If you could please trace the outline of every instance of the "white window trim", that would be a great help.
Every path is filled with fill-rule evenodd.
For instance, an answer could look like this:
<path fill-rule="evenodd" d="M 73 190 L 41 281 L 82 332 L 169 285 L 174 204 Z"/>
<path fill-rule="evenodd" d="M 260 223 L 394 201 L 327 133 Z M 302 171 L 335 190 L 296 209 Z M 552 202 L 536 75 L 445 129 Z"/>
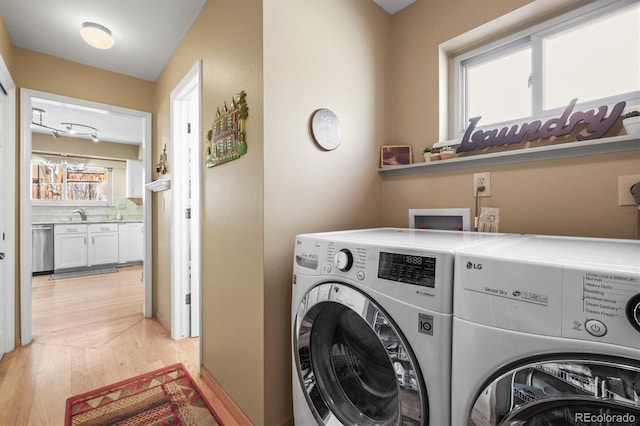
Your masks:
<path fill-rule="evenodd" d="M 113 206 L 113 167 L 93 166 L 91 167 L 102 167 L 107 170 L 108 174 L 107 191 L 107 200 L 67 200 L 66 198 L 62 200 L 53 200 L 31 199 L 31 203 L 35 206 L 68 206 Z M 64 182 L 66 185 L 66 174 L 65 172 Z M 35 164 L 33 161 L 31 164 Z"/>
<path fill-rule="evenodd" d="M 441 44 L 440 49 L 440 119 L 439 134 L 441 142 L 433 146 L 455 145 L 462 134 L 462 129 L 467 123 L 462 123 L 464 115 L 464 96 L 463 89 L 464 77 L 460 71 L 462 62 L 470 58 L 504 45 L 532 38 L 532 43 L 537 42 L 534 33 L 547 34 L 562 30 L 576 21 L 637 3 L 638 0 L 601 0 L 576 9 L 520 31 L 459 55 L 455 54 L 485 37 L 502 32 L 508 26 L 512 27 L 550 12 L 539 2 L 524 7 L 477 29 Z M 535 94 L 533 99 L 534 111 L 533 116 L 537 119 L 544 119 L 560 112 L 563 108 L 547 111 L 542 115 L 538 115 L 542 109 L 541 95 Z M 619 96 L 581 103 L 575 107 L 588 109 L 619 100 Z M 452 109 L 448 108 L 449 91 L 447 75 L 452 75 Z M 490 128 L 506 126 L 523 120 L 515 120 L 503 123 L 491 123 Z M 627 97 L 636 99 L 640 98 L 640 92 L 629 93 Z M 541 64 L 540 58 L 534 58 L 534 64 Z M 628 104 L 627 110 L 638 106 Z M 452 68 L 452 73 L 446 68 L 449 63 Z M 567 6 L 559 2 L 556 6 Z M 449 122 L 453 123 L 450 130 L 448 125 Z M 536 69 L 535 73 L 541 71 Z"/>

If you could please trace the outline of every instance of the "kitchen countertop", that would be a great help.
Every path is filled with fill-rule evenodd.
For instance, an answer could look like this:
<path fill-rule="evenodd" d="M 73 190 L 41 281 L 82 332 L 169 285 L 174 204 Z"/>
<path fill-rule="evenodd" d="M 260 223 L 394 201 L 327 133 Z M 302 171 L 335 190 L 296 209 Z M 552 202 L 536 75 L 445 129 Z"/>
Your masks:
<path fill-rule="evenodd" d="M 130 220 L 128 219 L 118 220 L 112 219 L 114 220 L 92 220 L 82 221 L 78 220 L 68 221 L 60 221 L 56 222 L 52 221 L 32 222 L 32 225 L 67 225 L 88 224 L 111 223 L 142 223 L 142 220 Z"/>

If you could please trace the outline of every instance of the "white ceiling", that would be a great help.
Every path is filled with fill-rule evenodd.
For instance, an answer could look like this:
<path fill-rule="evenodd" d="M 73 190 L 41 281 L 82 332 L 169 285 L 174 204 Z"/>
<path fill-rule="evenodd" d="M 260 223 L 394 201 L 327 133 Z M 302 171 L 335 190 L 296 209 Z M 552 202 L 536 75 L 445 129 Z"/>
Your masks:
<path fill-rule="evenodd" d="M 100 141 L 139 145 L 143 142 L 144 123 L 142 118 L 128 114 L 118 113 L 97 108 L 90 108 L 78 105 L 36 98 L 32 98 L 32 107 L 44 110 L 44 114 L 32 113 L 32 123 L 40 123 L 50 128 L 47 128 L 32 124 L 32 131 L 37 133 L 52 134 L 51 128 L 66 131 L 66 126 L 61 123 L 71 123 L 94 127 L 98 129 L 97 135 Z M 78 131 L 91 133 L 91 129 L 75 126 Z M 73 137 L 66 133 L 60 136 Z M 81 138 L 91 140 L 88 135 Z"/>
<path fill-rule="evenodd" d="M 207 0 L 0 0 L 0 9 L 14 46 L 132 76 L 151 81 L 156 79 Z M 110 29 L 115 40 L 114 48 L 107 50 L 101 50 L 90 47 L 80 37 L 81 24 L 88 21 L 104 25 Z"/>
<path fill-rule="evenodd" d="M 0 10 L 14 46 L 150 81 L 155 81 L 207 0 L 0 0 Z M 99 129 L 99 139 L 106 141 L 139 144 L 142 139 L 142 119 L 133 117 L 110 113 L 91 111 L 66 104 L 34 101 L 33 106 L 44 110 L 43 123 L 50 127 L 65 128 L 59 123 L 70 122 L 93 126 Z M 95 22 L 109 28 L 115 40 L 115 46 L 109 50 L 101 50 L 90 47 L 80 38 L 80 28 L 85 21 Z M 391 15 L 411 4 L 416 0 L 372 0 Z M 33 131 L 52 133 L 34 126 Z M 39 116 L 35 116 L 35 121 L 39 121 Z"/>
<path fill-rule="evenodd" d="M 381 7 L 388 13 L 392 15 L 405 8 L 417 0 L 372 0 Z"/>

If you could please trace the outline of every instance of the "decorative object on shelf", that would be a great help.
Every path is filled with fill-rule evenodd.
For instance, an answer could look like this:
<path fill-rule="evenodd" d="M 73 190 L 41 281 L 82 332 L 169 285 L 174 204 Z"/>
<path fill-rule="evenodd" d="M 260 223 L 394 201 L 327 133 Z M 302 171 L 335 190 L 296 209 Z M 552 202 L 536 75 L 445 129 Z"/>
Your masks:
<path fill-rule="evenodd" d="M 316 143 L 322 148 L 326 150 L 333 150 L 337 148 L 341 141 L 341 127 L 339 119 L 331 110 L 323 108 L 317 110 L 312 114 L 310 122 L 310 128 L 312 136 Z"/>
<path fill-rule="evenodd" d="M 65 128 L 59 128 L 47 125 L 43 123 L 43 116 L 46 111 L 40 108 L 32 108 L 32 118 L 31 125 L 41 128 L 49 130 L 52 132 L 52 136 L 56 139 L 61 135 L 65 135 L 75 137 L 91 138 L 93 142 L 99 142 L 98 134 L 99 130 L 92 126 L 78 123 L 64 122 L 59 123 Z M 33 118 L 37 115 L 37 121 Z"/>
<path fill-rule="evenodd" d="M 423 153 L 424 161 L 427 162 L 431 161 L 431 156 L 432 148 L 430 147 L 426 147 L 425 149 L 424 147 Z"/>
<path fill-rule="evenodd" d="M 578 100 L 574 98 L 558 118 L 552 118 L 544 122 L 540 120 L 533 120 L 528 123 L 521 123 L 499 129 L 475 130 L 478 123 L 482 117 L 474 117 L 469 119 L 469 123 L 460 144 L 457 149 L 457 153 L 470 153 L 477 154 L 481 151 L 494 147 L 501 147 L 527 149 L 530 142 L 537 140 L 543 140 L 562 141 L 563 137 L 572 134 L 578 125 L 586 125 L 585 131 L 575 135 L 575 141 L 583 141 L 601 138 L 611 129 L 621 115 L 626 105 L 624 101 L 616 103 L 607 117 L 604 117 L 610 107 L 604 105 L 594 110 L 572 112 Z"/>
<path fill-rule="evenodd" d="M 225 102 L 222 110 L 218 107 L 215 119 L 211 129 L 207 132 L 207 141 L 206 166 L 210 168 L 226 162 L 232 161 L 247 153 L 247 144 L 245 138 L 245 121 L 248 116 L 248 107 L 246 101 L 246 93 L 242 91 L 234 98 L 232 98 L 232 104 L 229 108 Z"/>
<path fill-rule="evenodd" d="M 412 163 L 412 145 L 387 145 L 381 147 L 381 167 L 389 167 L 401 165 L 407 165 Z"/>
<path fill-rule="evenodd" d="M 446 146 L 441 148 L 440 153 L 440 159 L 443 160 L 449 159 L 454 157 L 455 153 L 452 147 L 448 146 Z"/>
<path fill-rule="evenodd" d="M 441 150 L 440 148 L 433 148 L 431 152 L 431 161 L 437 161 L 441 159 L 441 158 L 440 154 Z"/>
<path fill-rule="evenodd" d="M 620 116 L 623 120 L 623 125 L 626 133 L 630 135 L 640 134 L 640 111 L 635 110 L 622 115 Z"/>
<path fill-rule="evenodd" d="M 156 168 L 156 172 L 158 173 L 158 177 L 165 175 L 167 173 L 168 169 L 167 170 L 168 165 L 166 149 L 166 144 L 164 144 L 162 153 L 160 156 L 160 160 Z"/>

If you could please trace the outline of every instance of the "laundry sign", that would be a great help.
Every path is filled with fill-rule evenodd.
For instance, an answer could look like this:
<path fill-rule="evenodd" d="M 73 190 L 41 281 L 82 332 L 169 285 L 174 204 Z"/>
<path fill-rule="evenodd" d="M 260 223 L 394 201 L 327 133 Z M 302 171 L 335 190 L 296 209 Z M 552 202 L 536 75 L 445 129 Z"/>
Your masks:
<path fill-rule="evenodd" d="M 575 130 L 578 125 L 586 126 L 584 130 L 575 136 L 576 141 L 582 141 L 600 138 L 610 130 L 621 115 L 626 105 L 624 101 L 615 104 L 608 115 L 609 106 L 600 106 L 597 110 L 581 111 L 573 111 L 578 98 L 572 100 L 559 117 L 550 119 L 543 123 L 541 120 L 535 120 L 529 123 L 524 123 L 488 130 L 476 129 L 481 117 L 469 118 L 469 124 L 457 149 L 457 153 L 468 153 L 494 147 L 516 146 L 527 141 L 542 140 L 569 135 Z"/>

